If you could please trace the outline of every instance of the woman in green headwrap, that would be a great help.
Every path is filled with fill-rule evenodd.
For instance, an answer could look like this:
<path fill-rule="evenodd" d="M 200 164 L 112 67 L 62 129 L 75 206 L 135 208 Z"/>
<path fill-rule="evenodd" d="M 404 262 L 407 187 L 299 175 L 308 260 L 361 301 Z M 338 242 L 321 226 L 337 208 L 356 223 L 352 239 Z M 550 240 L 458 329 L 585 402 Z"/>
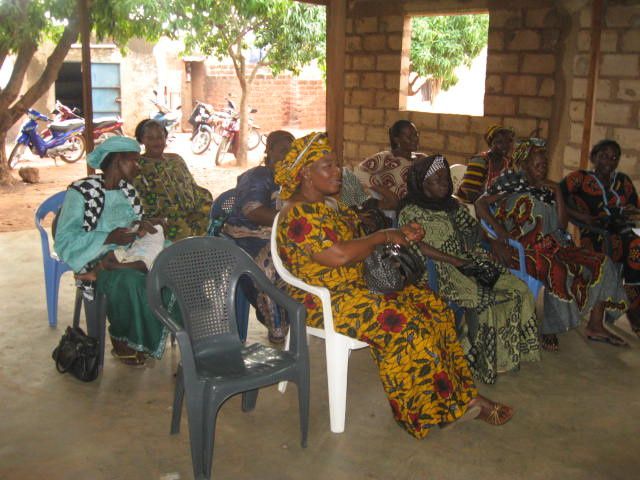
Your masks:
<path fill-rule="evenodd" d="M 281 186 L 281 198 L 285 203 L 280 213 L 277 235 L 278 251 L 285 265 L 295 276 L 312 285 L 327 287 L 331 292 L 334 327 L 338 332 L 368 343 L 395 419 L 413 436 L 423 439 L 434 427 L 449 424 L 461 419 L 480 418 L 494 425 L 502 425 L 512 417 L 513 411 L 510 407 L 493 402 L 478 394 L 464 354 L 457 340 L 452 313 L 445 303 L 428 290 L 411 286 L 393 294 L 384 295 L 371 292 L 363 279 L 363 260 L 379 245 L 392 242 L 406 245 L 410 241 L 420 241 L 424 233 L 418 225 L 408 224 L 399 229 L 380 230 L 370 235 L 363 234 L 359 220 L 352 210 L 333 198 L 340 192 L 342 171 L 325 134 L 312 134 L 295 141 L 285 159 L 276 165 L 275 181 Z M 291 295 L 306 306 L 308 324 L 323 328 L 321 301 L 312 295 L 290 287 Z"/>
<path fill-rule="evenodd" d="M 151 222 L 142 221 L 143 210 L 137 193 L 131 182 L 138 172 L 139 144 L 133 139 L 115 136 L 108 139 L 87 156 L 89 166 L 102 170 L 102 174 L 92 175 L 72 183 L 67 190 L 64 203 L 58 219 L 54 248 L 62 260 L 71 266 L 74 272 L 83 273 L 93 270 L 104 256 L 119 246 L 127 246 L 144 233 L 157 233 Z M 152 313 L 147 303 L 145 282 L 147 277 L 143 271 L 106 262 L 97 274 L 97 282 L 83 281 L 81 287 L 88 298 L 92 298 L 95 287 L 98 294 L 105 293 L 107 300 L 107 313 L 114 355 L 128 365 L 144 365 L 146 355 L 159 358 L 163 355 L 167 331 Z"/>

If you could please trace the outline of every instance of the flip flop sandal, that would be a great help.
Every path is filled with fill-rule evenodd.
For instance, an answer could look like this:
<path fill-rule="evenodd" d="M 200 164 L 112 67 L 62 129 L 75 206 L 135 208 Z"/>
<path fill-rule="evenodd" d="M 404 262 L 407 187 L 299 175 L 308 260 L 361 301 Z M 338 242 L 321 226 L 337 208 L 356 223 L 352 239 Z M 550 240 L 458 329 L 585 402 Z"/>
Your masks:
<path fill-rule="evenodd" d="M 587 339 L 594 342 L 605 343 L 617 347 L 627 347 L 628 343 L 621 338 L 615 336 L 603 335 L 591 335 L 587 334 Z"/>
<path fill-rule="evenodd" d="M 135 367 L 144 367 L 145 363 L 145 359 L 144 356 L 140 357 L 138 353 L 130 354 L 118 354 L 113 348 L 111 351 L 112 356 L 119 360 L 124 364 L 128 366 Z"/>
<path fill-rule="evenodd" d="M 505 424 L 510 421 L 514 414 L 504 419 L 501 414 L 507 407 L 504 405 L 498 403 L 494 403 L 494 405 L 489 413 L 486 417 L 481 419 L 487 423 L 494 426 L 500 426 Z"/>
<path fill-rule="evenodd" d="M 454 421 L 443 425 L 440 428 L 443 430 L 449 430 L 460 424 L 474 419 L 478 417 L 481 412 L 481 406 L 475 405 L 467 408 L 465 412 L 461 417 Z"/>

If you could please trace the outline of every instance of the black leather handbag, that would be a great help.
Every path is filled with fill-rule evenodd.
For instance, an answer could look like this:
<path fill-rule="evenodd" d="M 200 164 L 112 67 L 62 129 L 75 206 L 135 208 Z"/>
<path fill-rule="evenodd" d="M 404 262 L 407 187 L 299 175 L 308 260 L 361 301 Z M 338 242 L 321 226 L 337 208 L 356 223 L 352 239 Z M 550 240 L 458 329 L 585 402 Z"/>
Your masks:
<path fill-rule="evenodd" d="M 498 280 L 501 273 L 500 269 L 493 263 L 487 260 L 476 259 L 457 268 L 459 271 L 468 277 L 474 278 L 479 284 L 488 288 L 492 288 Z"/>
<path fill-rule="evenodd" d="M 364 261 L 364 278 L 369 290 L 379 293 L 390 293 L 404 289 L 408 285 L 416 283 L 421 278 L 425 271 L 425 265 L 421 256 L 417 251 L 417 246 L 413 244 L 407 247 L 396 244 L 378 245 L 375 249 Z"/>
<path fill-rule="evenodd" d="M 92 381 L 97 378 L 99 371 L 99 341 L 93 337 L 87 336 L 80 327 L 67 327 L 65 333 L 62 337 L 59 344 L 53 351 L 52 355 L 59 373 L 70 373 L 81 381 L 88 382 Z"/>

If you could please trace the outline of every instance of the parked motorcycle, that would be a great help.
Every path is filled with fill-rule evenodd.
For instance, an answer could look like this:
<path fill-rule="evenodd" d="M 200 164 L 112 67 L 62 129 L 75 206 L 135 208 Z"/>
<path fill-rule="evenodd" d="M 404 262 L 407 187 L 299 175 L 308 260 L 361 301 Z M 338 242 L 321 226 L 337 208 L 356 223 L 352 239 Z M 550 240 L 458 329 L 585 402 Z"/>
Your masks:
<path fill-rule="evenodd" d="M 108 138 L 112 136 L 124 136 L 122 128 L 123 124 L 122 119 L 117 116 L 104 116 L 102 117 L 94 117 L 93 124 L 93 136 L 95 145 L 101 143 Z M 77 108 L 70 108 L 58 101 L 56 101 L 55 109 L 51 112 L 55 114 L 53 122 L 58 122 L 66 120 L 79 119 L 84 122 L 84 118 L 80 116 Z M 51 135 L 50 129 L 46 128 L 41 132 L 41 136 L 47 141 Z"/>
<path fill-rule="evenodd" d="M 151 102 L 156 106 L 157 110 L 156 114 L 151 114 L 150 118 L 160 123 L 167 130 L 167 140 L 169 141 L 173 140 L 175 132 L 179 123 L 181 105 L 172 110 L 167 106 L 159 102 L 155 99 L 151 97 Z M 157 91 L 153 90 L 154 96 L 157 97 Z"/>
<path fill-rule="evenodd" d="M 74 119 L 56 122 L 34 109 L 29 109 L 27 113 L 28 119 L 22 125 L 14 147 L 9 157 L 8 163 L 10 168 L 14 168 L 23 159 L 27 149 L 42 158 L 49 157 L 55 160 L 59 158 L 68 163 L 73 163 L 80 159 L 85 151 L 85 144 L 83 136 L 84 126 L 84 121 L 80 119 Z M 51 135 L 48 139 L 44 139 L 37 131 L 37 121 L 50 121 L 49 128 Z"/>
<path fill-rule="evenodd" d="M 202 154 L 208 149 L 212 141 L 218 145 L 222 137 L 222 125 L 224 120 L 229 118 L 230 114 L 226 111 L 215 111 L 212 106 L 203 102 L 198 101 L 188 121 L 193 126 L 193 132 L 191 138 L 191 149 L 194 154 Z"/>
<path fill-rule="evenodd" d="M 229 99 L 227 99 L 228 106 L 233 112 L 230 117 L 224 120 L 222 124 L 222 137 L 215 158 L 215 165 L 220 165 L 225 154 L 235 152 L 236 144 L 240 127 L 239 114 L 234 103 Z M 253 123 L 253 119 L 249 117 L 249 122 L 247 148 L 252 150 L 258 147 L 262 140 L 262 136 L 260 132 L 260 127 Z M 249 113 L 257 113 L 256 109 L 252 108 Z"/>

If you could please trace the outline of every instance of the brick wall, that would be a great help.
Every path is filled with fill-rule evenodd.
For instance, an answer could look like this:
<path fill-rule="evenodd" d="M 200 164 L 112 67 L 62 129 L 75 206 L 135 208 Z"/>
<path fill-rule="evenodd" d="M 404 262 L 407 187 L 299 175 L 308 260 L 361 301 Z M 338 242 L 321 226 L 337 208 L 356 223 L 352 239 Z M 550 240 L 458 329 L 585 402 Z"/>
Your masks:
<path fill-rule="evenodd" d="M 623 154 L 620 163 L 620 170 L 630 174 L 634 180 L 640 180 L 640 5 L 622 5 L 609 2 L 606 9 L 601 39 L 601 55 L 595 112 L 595 121 L 592 137 L 594 141 L 604 138 L 613 138 L 621 144 Z M 579 164 L 583 127 L 589 60 L 591 13 L 589 4 L 576 13 L 576 21 L 578 28 L 575 53 L 572 64 L 571 96 L 568 119 L 570 125 L 568 142 L 564 148 L 563 162 L 564 172 L 576 169 Z"/>
<path fill-rule="evenodd" d="M 465 163 L 471 154 L 487 148 L 482 137 L 489 124 L 500 123 L 514 127 L 518 136 L 526 136 L 534 129 L 549 141 L 551 156 L 551 177 L 557 178 L 578 167 L 585 105 L 586 80 L 589 58 L 591 1 L 481 0 L 399 0 L 393 4 L 381 1 L 350 0 L 346 44 L 345 73 L 345 161 L 354 163 L 388 146 L 387 130 L 394 121 L 402 118 L 414 121 L 421 133 L 421 150 L 428 152 L 442 152 L 454 163 Z M 408 15 L 448 13 L 489 10 L 490 20 L 483 117 L 404 111 L 402 107 L 406 94 L 401 87 L 408 72 L 408 61 L 402 51 L 408 51 Z M 623 0 L 609 0 L 606 5 L 601 48 L 602 52 L 593 142 L 605 137 L 614 138 L 622 144 L 623 152 L 620 168 L 640 183 L 640 4 Z"/>
<path fill-rule="evenodd" d="M 248 102 L 250 106 L 257 109 L 257 113 L 252 115 L 255 121 L 261 128 L 265 132 L 283 128 L 306 129 L 324 129 L 326 120 L 326 92 L 324 80 L 304 80 L 286 73 L 273 77 L 269 72 L 258 74 L 254 80 L 249 96 Z M 226 97 L 228 93 L 232 94 L 232 100 L 239 105 L 241 91 L 233 67 L 216 65 L 207 68 L 204 86 L 205 102 L 212 104 L 217 108 L 222 108 L 226 106 Z"/>
<path fill-rule="evenodd" d="M 490 10 L 490 20 L 485 101 L 485 113 L 484 117 L 401 111 L 400 106 L 403 94 L 400 87 L 403 66 L 405 77 L 407 72 L 402 60 L 403 44 L 406 52 L 409 44 L 410 24 L 402 14 L 352 17 L 347 19 L 345 94 L 345 161 L 355 163 L 380 150 L 388 148 L 388 129 L 397 119 L 406 118 L 416 123 L 421 135 L 421 151 L 445 153 L 451 163 L 465 163 L 471 155 L 487 148 L 483 138 L 484 133 L 491 124 L 499 123 L 512 126 L 520 137 L 529 134 L 532 130 L 539 129 L 539 135 L 547 136 L 553 112 L 553 98 L 555 91 L 554 73 L 558 63 L 555 52 L 560 33 L 556 12 L 550 8 Z M 424 2 L 424 13 L 428 13 L 428 2 Z M 460 2 L 451 1 L 452 7 Z"/>

